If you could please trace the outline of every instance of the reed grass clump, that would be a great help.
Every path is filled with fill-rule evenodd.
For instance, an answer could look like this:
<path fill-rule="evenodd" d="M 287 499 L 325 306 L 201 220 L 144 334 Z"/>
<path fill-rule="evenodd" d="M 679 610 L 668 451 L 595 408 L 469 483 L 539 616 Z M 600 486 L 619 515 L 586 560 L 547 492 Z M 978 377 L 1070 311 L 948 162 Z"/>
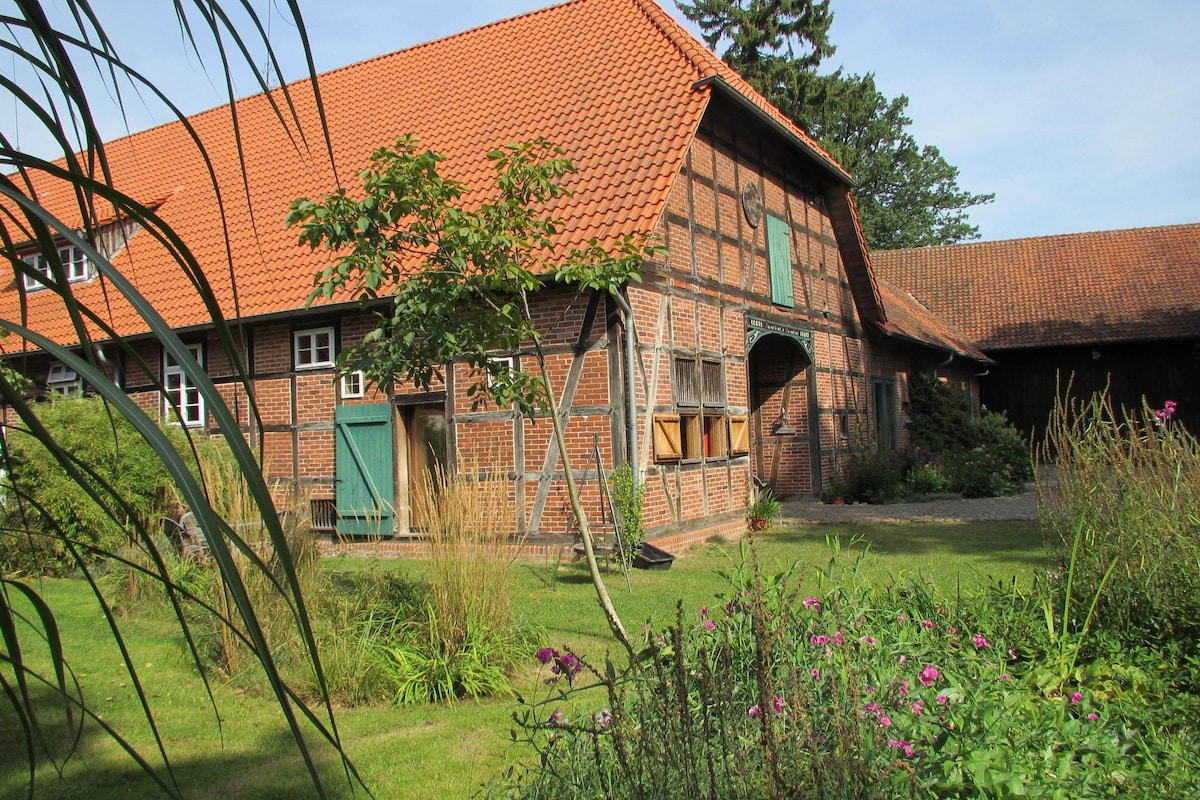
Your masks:
<path fill-rule="evenodd" d="M 1132 411 L 1114 406 L 1105 391 L 1083 401 L 1064 396 L 1056 403 L 1039 456 L 1039 496 L 1047 545 L 1071 565 L 1072 594 L 1077 598 L 1076 607 L 1069 610 L 1067 624 L 1081 624 L 1094 600 L 1090 623 L 1093 630 L 1111 633 L 1127 643 L 1178 644 L 1195 654 L 1200 636 L 1200 449 L 1195 436 L 1173 421 L 1174 403 L 1157 410 L 1147 407 Z"/>

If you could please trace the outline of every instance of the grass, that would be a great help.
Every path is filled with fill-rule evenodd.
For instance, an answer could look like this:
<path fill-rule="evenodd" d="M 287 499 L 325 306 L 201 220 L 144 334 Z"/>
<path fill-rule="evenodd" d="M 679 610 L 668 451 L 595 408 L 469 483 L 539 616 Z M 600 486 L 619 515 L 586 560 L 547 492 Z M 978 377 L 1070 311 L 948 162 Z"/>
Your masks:
<path fill-rule="evenodd" d="M 129 645 L 144 676 L 185 797 L 202 798 L 311 797 L 312 792 L 273 701 L 222 684 L 214 687 L 223 724 L 218 732 L 211 707 L 169 619 L 149 610 L 127 623 Z M 358 707 L 341 710 L 337 720 L 349 754 L 377 798 L 466 798 L 509 763 L 525 755 L 510 746 L 508 733 L 515 704 L 510 699 L 408 707 Z M 950 592 L 958 584 L 1030 579 L 1035 568 L 1046 566 L 1037 524 L 1008 522 L 990 524 L 783 528 L 759 535 L 759 558 L 767 569 L 798 561 L 811 567 L 810 576 L 829 561 L 826 536 L 838 536 L 847 550 L 871 543 L 866 569 L 875 581 L 917 575 Z M 123 730 L 146 757 L 153 756 L 153 746 L 117 652 L 86 586 L 74 580 L 51 580 L 42 587 L 59 612 L 71 661 L 87 693 L 104 699 L 105 720 Z M 594 658 L 615 649 L 582 566 L 517 563 L 511 573 L 512 601 L 525 620 L 544 629 L 547 646 L 571 648 Z M 673 619 L 677 599 L 692 616 L 725 588 L 713 571 L 731 567 L 739 546 L 710 544 L 681 553 L 670 571 L 632 571 L 633 592 L 627 592 L 618 565 L 608 573 L 612 597 L 631 632 L 645 622 L 658 629 Z M 80 753 L 63 767 L 61 780 L 50 767 L 39 772 L 37 797 L 50 799 L 87 796 L 96 800 L 138 800 L 162 793 L 92 724 L 86 728 Z M 28 775 L 9 706 L 0 703 L 0 797 L 21 796 Z M 327 559 L 323 569 L 352 570 L 364 567 L 352 559 Z M 535 663 L 531 653 L 529 673 L 518 677 L 518 686 L 532 690 Z M 337 760 L 325 752 L 326 771 L 337 788 Z M 397 561 L 393 567 L 418 572 L 422 563 Z"/>

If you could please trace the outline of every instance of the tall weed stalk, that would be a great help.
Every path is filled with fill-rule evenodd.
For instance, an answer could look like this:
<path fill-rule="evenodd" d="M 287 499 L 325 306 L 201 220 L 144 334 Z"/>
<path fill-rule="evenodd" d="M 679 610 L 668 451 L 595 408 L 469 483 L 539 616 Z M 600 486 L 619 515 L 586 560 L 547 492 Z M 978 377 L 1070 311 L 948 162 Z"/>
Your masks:
<path fill-rule="evenodd" d="M 1079 635 L 1090 629 L 1111 634 L 1128 643 L 1183 644 L 1194 653 L 1200 632 L 1200 453 L 1195 436 L 1171 421 L 1168 414 L 1147 407 L 1137 411 L 1115 408 L 1105 392 L 1082 402 L 1066 394 L 1056 403 L 1039 456 L 1039 496 L 1047 545 L 1069 565 L 1068 574 L 1057 582 L 1063 596 L 1062 624 Z"/>

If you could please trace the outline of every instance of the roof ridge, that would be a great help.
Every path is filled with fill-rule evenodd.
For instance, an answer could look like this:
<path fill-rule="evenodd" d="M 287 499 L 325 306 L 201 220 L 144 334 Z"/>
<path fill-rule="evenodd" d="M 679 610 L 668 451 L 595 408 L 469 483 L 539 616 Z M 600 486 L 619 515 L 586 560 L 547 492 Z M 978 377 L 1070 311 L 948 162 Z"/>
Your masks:
<path fill-rule="evenodd" d="M 663 10 L 655 0 L 632 0 L 668 39 L 696 68 L 700 79 L 720 74 L 724 63 L 676 20 Z"/>
<path fill-rule="evenodd" d="M 984 247 L 1002 244 L 1071 239 L 1117 234 L 1144 233 L 1163 231 L 1170 229 L 1200 228 L 1200 222 L 1190 222 L 1186 223 L 1174 223 L 1159 225 L 1084 231 L 989 240 L 982 240 L 886 250 L 874 250 L 873 254 L 899 254 L 913 252 L 925 252 L 951 248 Z"/>

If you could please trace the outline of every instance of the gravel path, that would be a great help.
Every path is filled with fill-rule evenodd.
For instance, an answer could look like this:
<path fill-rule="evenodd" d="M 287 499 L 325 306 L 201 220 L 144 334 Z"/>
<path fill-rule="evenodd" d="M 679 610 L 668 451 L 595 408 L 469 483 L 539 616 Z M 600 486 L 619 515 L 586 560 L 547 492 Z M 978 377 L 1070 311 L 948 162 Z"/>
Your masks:
<path fill-rule="evenodd" d="M 813 501 L 799 500 L 783 501 L 783 520 L 795 524 L 879 524 L 949 522 L 966 522 L 1038 519 L 1036 495 L 1031 486 L 1021 494 L 1005 497 L 970 499 L 954 497 L 915 503 L 830 505 Z"/>

